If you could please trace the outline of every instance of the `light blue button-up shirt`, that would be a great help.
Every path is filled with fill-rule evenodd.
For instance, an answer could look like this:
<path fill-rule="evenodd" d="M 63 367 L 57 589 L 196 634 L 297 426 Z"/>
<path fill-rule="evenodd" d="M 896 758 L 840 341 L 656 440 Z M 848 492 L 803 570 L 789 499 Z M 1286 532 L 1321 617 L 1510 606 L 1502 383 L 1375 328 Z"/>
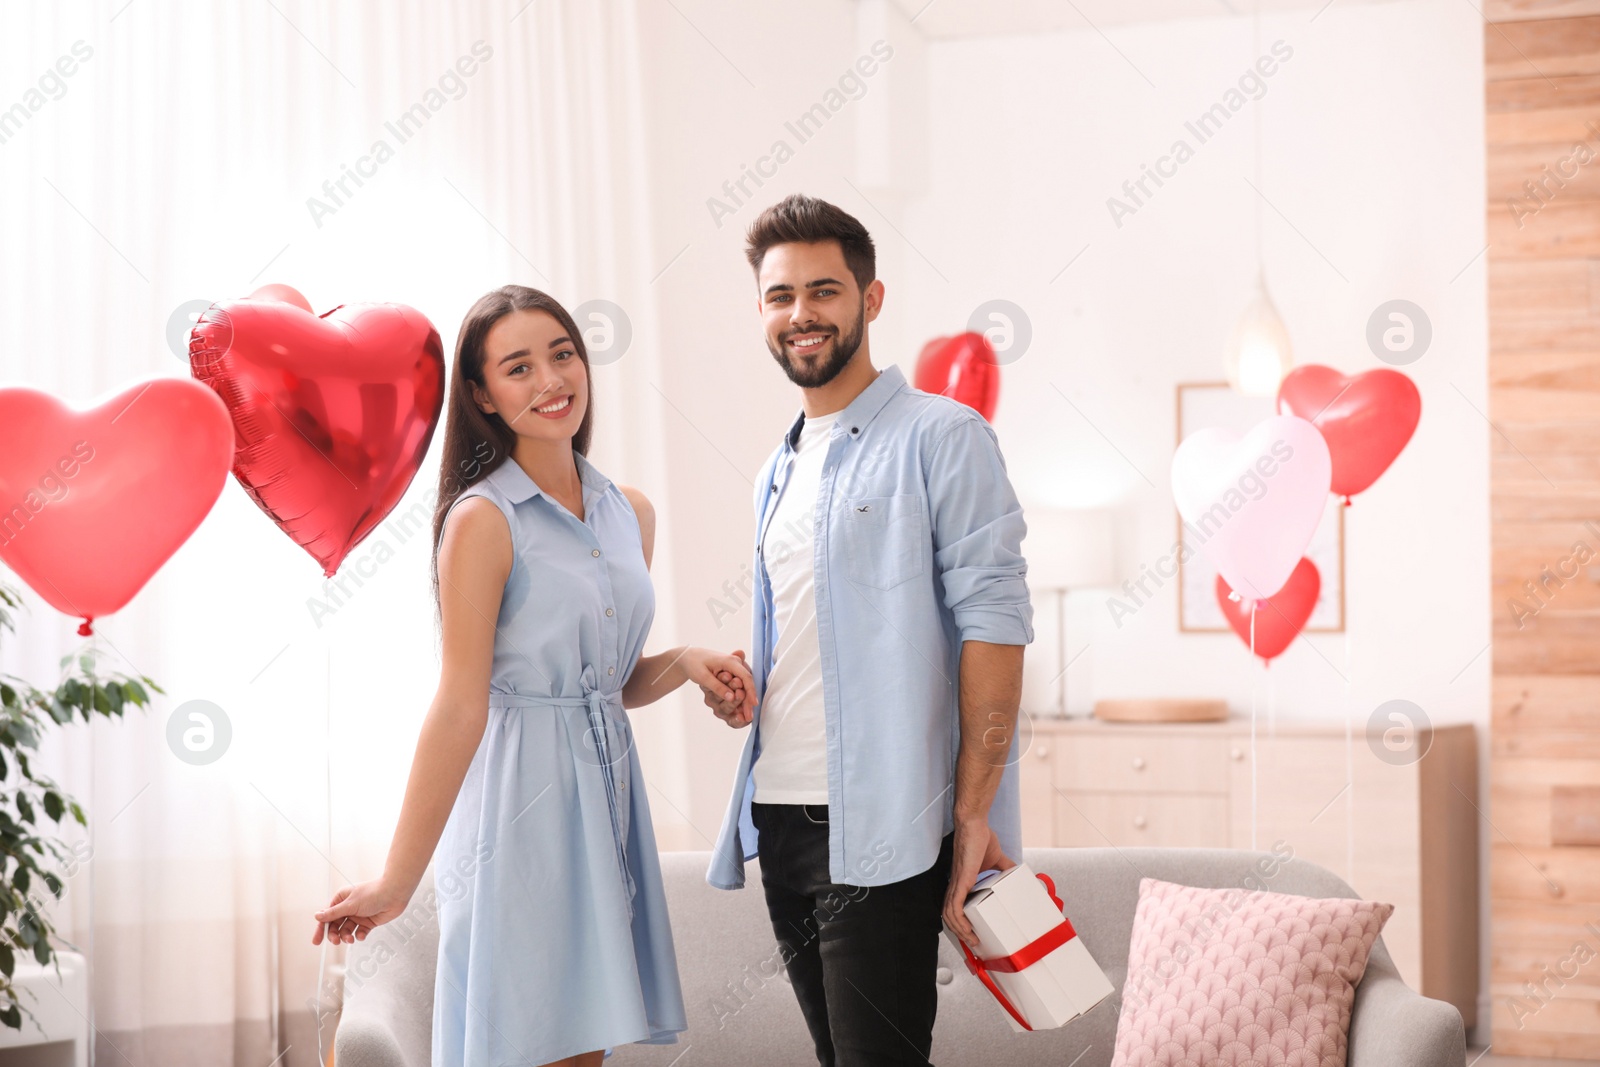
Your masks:
<path fill-rule="evenodd" d="M 993 430 L 976 412 L 955 400 L 913 389 L 891 364 L 842 411 L 831 429 L 814 515 L 814 585 L 824 698 L 829 816 L 829 877 L 835 883 L 868 886 L 897 882 L 931 868 L 953 821 L 955 769 L 960 740 L 959 661 L 964 640 L 1023 645 L 1033 640 L 1032 613 L 1020 546 L 1026 527 Z M 756 574 L 751 665 L 758 699 L 764 692 L 776 643 L 772 588 L 760 551 L 766 529 L 792 469 L 803 410 L 766 464 L 756 487 Z M 744 861 L 757 855 L 757 832 L 751 820 L 752 767 L 761 750 L 761 710 L 757 706 L 706 880 L 718 889 L 744 885 Z M 1017 731 L 988 820 L 1008 857 L 1021 859 Z"/>

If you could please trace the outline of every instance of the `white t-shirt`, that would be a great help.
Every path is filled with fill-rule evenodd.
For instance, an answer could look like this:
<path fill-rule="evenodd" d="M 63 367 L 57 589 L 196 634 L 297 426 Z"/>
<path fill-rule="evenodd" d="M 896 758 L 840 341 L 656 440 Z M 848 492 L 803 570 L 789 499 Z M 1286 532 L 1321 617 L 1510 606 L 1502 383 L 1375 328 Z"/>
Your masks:
<path fill-rule="evenodd" d="M 754 800 L 762 803 L 824 804 L 828 802 L 824 699 L 814 591 L 814 517 L 823 464 L 838 412 L 803 420 L 790 475 L 767 527 L 761 551 L 773 590 L 776 639 L 773 663 L 761 704 L 761 751 L 753 767 Z"/>

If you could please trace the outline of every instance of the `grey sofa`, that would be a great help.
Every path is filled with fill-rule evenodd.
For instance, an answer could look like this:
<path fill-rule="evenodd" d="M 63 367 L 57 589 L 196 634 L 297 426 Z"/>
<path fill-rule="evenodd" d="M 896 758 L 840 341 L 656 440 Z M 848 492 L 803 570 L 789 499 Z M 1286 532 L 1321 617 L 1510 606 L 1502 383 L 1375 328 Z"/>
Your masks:
<path fill-rule="evenodd" d="M 608 1065 L 815 1067 L 813 1048 L 786 977 L 767 964 L 775 949 L 755 863 L 747 864 L 747 887 L 732 892 L 713 889 L 705 881 L 709 852 L 678 852 L 661 854 L 689 1026 L 676 1045 L 618 1047 Z M 335 1038 L 336 1067 L 428 1067 L 438 923 L 426 921 L 430 909 L 417 906 L 433 883 L 426 877 L 407 917 L 387 925 L 348 949 L 343 1007 Z M 1109 849 L 1025 849 L 1024 861 L 1053 878 L 1077 932 L 1120 991 L 1141 876 L 1198 886 L 1229 888 L 1243 885 L 1265 853 L 1221 850 Z M 985 988 L 967 972 L 951 945 L 941 938 L 937 1017 L 931 1061 L 941 1067 L 996 1064 L 1107 1067 L 1111 1059 L 1120 997 L 1110 997 L 1085 1016 L 1058 1030 L 1015 1034 Z M 1420 996 L 1404 984 L 1380 938 L 1356 995 L 1349 1059 L 1350 1067 L 1464 1067 L 1465 1035 L 1460 1015 L 1453 1006 Z M 1356 896 L 1334 874 L 1302 860 L 1289 860 L 1266 883 L 1274 891 L 1321 897 Z"/>

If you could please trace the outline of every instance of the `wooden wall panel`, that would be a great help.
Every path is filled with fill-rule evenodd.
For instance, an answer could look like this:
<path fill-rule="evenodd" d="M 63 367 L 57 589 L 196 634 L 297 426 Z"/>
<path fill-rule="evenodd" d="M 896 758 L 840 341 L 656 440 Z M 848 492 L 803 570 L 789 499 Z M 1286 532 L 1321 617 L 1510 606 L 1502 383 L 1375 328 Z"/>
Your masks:
<path fill-rule="evenodd" d="M 1485 35 L 1485 63 L 1487 80 L 1536 76 L 1547 78 L 1600 74 L 1600 14 L 1581 17 L 1533 20 L 1487 25 Z"/>
<path fill-rule="evenodd" d="M 1534 19 L 1560 19 L 1591 15 L 1600 15 L 1600 0 L 1487 0 L 1480 8 L 1486 19 L 1492 22 L 1501 22 Z"/>
<path fill-rule="evenodd" d="M 1490 741 L 1491 1028 L 1495 1052 L 1507 1055 L 1600 1059 L 1600 924 L 1600 859 L 1600 846 L 1585 843 L 1592 828 L 1582 803 L 1600 783 L 1600 0 L 1490 0 L 1485 5 L 1486 201 L 1489 319 L 1492 641 L 1494 688 Z M 1581 942 L 1598 954 L 1576 969 L 1571 955 Z M 1542 1000 L 1525 995 L 1530 982 L 1547 990 Z M 1573 976 L 1551 983 L 1549 976 L 1565 967 Z"/>

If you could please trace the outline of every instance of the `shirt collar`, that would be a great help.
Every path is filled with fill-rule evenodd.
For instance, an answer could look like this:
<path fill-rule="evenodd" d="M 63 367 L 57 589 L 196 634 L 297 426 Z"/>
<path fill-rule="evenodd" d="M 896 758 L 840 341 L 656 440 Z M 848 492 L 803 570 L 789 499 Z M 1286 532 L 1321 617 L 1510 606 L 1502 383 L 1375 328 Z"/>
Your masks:
<path fill-rule="evenodd" d="M 850 432 L 851 428 L 864 428 L 881 410 L 890 398 L 905 385 L 904 374 L 897 365 L 891 364 L 881 370 L 877 377 L 841 411 L 835 425 L 846 427 L 843 432 L 849 436 L 858 436 Z M 785 443 L 790 450 L 794 448 L 805 419 L 803 407 L 794 420 L 785 436 Z"/>
<path fill-rule="evenodd" d="M 537 495 L 551 499 L 510 455 L 485 478 L 516 504 Z M 613 483 L 582 454 L 574 451 L 574 459 L 584 490 L 584 496 L 586 504 L 595 496 L 605 491 Z"/>

